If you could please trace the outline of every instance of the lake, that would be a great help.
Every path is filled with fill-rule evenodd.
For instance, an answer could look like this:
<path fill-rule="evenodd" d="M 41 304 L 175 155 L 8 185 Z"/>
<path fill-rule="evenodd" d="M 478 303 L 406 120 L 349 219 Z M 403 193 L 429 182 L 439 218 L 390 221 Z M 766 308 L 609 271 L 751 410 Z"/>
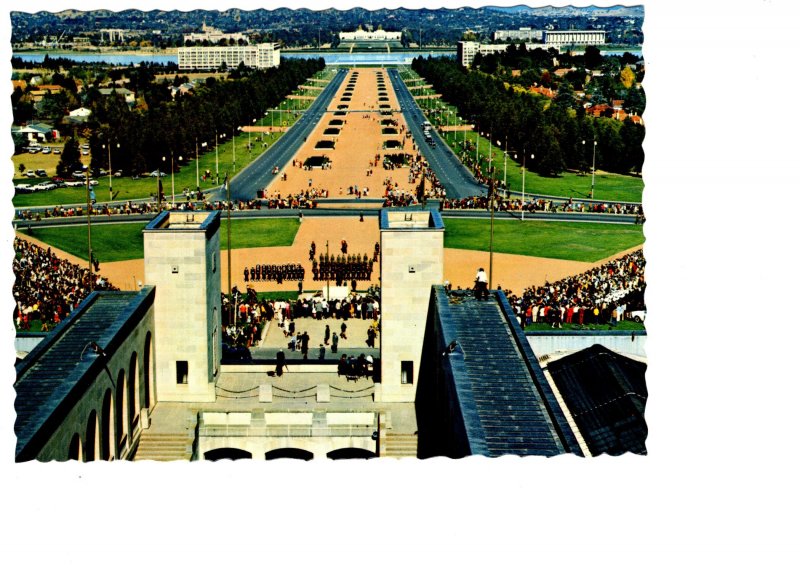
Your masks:
<path fill-rule="evenodd" d="M 323 57 L 327 65 L 409 65 L 414 57 L 455 57 L 456 51 L 391 52 L 363 52 L 353 53 L 331 52 L 293 52 L 281 51 L 281 58 L 316 58 Z M 177 64 L 178 60 L 177 54 L 160 55 L 156 54 L 89 54 L 77 52 L 46 52 L 51 57 L 59 57 L 79 62 L 98 63 L 105 62 L 111 65 L 123 66 L 134 65 L 142 63 Z M 29 53 L 14 53 L 13 56 L 19 58 L 24 62 L 39 63 L 44 60 L 45 52 Z"/>

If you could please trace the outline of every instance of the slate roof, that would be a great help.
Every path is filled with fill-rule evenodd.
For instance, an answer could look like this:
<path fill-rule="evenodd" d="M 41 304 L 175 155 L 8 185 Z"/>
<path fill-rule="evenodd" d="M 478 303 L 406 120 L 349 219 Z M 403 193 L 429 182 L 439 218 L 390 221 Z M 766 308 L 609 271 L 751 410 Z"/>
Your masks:
<path fill-rule="evenodd" d="M 646 364 L 615 353 L 600 345 L 596 344 L 588 348 L 550 363 L 547 368 L 593 455 L 604 453 L 618 455 L 627 452 L 646 454 L 645 442 L 647 434 L 644 412 L 647 396 L 645 380 Z"/>
<path fill-rule="evenodd" d="M 478 301 L 469 292 L 448 296 L 440 285 L 435 287 L 439 317 L 446 340 L 456 340 L 458 348 L 451 358 L 455 387 L 472 454 L 499 456 L 505 454 L 550 456 L 567 452 L 580 453 L 576 441 L 518 324 L 502 292 L 491 292 L 489 301 Z"/>
<path fill-rule="evenodd" d="M 15 408 L 16 412 L 15 431 L 17 435 L 16 457 L 18 461 L 32 459 L 45 442 L 50 432 L 61 423 L 66 414 L 104 367 L 104 361 L 88 345 L 94 341 L 110 356 L 133 329 L 153 302 L 155 289 L 148 286 L 140 291 L 124 292 L 110 291 L 94 292 L 66 319 L 43 340 L 16 366 L 17 378 L 14 387 L 16 391 Z"/>

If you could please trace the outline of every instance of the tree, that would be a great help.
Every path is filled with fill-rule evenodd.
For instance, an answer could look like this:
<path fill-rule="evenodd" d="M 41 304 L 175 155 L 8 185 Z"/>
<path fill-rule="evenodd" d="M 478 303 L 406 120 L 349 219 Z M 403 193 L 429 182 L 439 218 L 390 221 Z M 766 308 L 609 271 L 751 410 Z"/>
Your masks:
<path fill-rule="evenodd" d="M 603 59 L 599 49 L 595 46 L 587 46 L 584 53 L 584 64 L 587 69 L 591 70 L 598 69 L 602 63 Z"/>
<path fill-rule="evenodd" d="M 620 81 L 626 89 L 630 89 L 633 84 L 635 80 L 635 75 L 629 66 L 625 66 L 620 73 Z"/>
<path fill-rule="evenodd" d="M 541 153 L 537 158 L 537 173 L 542 176 L 555 177 L 565 169 L 560 147 L 551 127 L 546 127 L 543 131 L 543 139 L 541 143 Z"/>
<path fill-rule="evenodd" d="M 71 137 L 68 137 L 65 141 L 60 160 L 56 168 L 57 175 L 64 178 L 69 177 L 71 172 L 80 166 L 80 153 L 77 141 Z"/>

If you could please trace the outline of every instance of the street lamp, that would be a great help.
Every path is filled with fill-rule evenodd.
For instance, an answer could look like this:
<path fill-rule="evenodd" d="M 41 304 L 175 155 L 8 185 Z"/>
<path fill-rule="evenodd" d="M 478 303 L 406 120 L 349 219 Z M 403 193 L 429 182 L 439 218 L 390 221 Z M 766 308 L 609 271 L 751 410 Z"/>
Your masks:
<path fill-rule="evenodd" d="M 112 175 L 111 156 L 111 149 L 112 145 L 111 146 L 110 140 L 107 146 L 105 143 L 101 146 L 108 149 L 108 165 L 109 187 L 109 193 L 110 201 L 114 200 L 113 199 Z M 120 149 L 120 144 L 116 142 L 116 148 Z"/>
<path fill-rule="evenodd" d="M 199 152 L 198 141 L 196 137 L 196 190 L 199 194 L 200 189 L 199 182 Z M 203 142 L 200 146 L 205 147 L 207 146 L 207 142 Z"/>
<path fill-rule="evenodd" d="M 590 199 L 593 199 L 593 195 L 595 178 L 595 158 L 597 141 L 595 139 L 593 142 L 593 150 L 592 173 L 592 177 L 590 195 Z M 585 149 L 585 145 L 586 141 L 582 139 L 582 144 Z M 585 150 L 583 155 L 585 156 Z"/>
<path fill-rule="evenodd" d="M 591 188 L 590 199 L 593 199 L 593 195 L 595 182 L 595 159 L 597 142 L 598 141 L 594 140 L 593 145 L 593 152 L 592 173 L 592 177 Z"/>
<path fill-rule="evenodd" d="M 234 174 L 236 171 L 236 151 L 235 153 L 236 145 L 236 132 L 237 130 L 241 130 L 241 127 L 236 127 L 233 134 L 232 138 L 233 148 L 233 168 Z"/>
<path fill-rule="evenodd" d="M 174 169 L 174 153 L 170 150 L 171 158 L 171 176 L 172 198 L 172 203 L 174 208 L 175 202 L 175 192 Z M 182 161 L 182 156 L 179 156 L 179 161 Z M 164 161 L 166 157 L 162 157 L 162 161 Z"/>
<path fill-rule="evenodd" d="M 526 160 L 527 153 L 524 147 L 522 158 L 523 158 L 522 169 L 522 209 L 521 218 L 524 222 L 525 202 L 525 190 Z M 534 159 L 534 155 L 532 152 L 531 155 L 532 160 Z M 517 159 L 516 153 L 514 158 Z"/>

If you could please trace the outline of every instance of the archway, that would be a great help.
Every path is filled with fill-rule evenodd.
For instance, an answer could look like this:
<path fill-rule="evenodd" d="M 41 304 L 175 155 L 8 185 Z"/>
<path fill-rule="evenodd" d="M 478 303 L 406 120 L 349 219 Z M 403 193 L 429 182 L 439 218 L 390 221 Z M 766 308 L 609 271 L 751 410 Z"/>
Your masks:
<path fill-rule="evenodd" d="M 107 389 L 104 395 L 101 413 L 101 458 L 108 460 L 113 459 L 115 454 L 114 445 L 114 414 L 111 389 Z"/>
<path fill-rule="evenodd" d="M 122 368 L 118 373 L 116 385 L 115 405 L 115 430 L 117 441 L 117 447 L 118 455 L 120 457 L 125 446 L 128 430 L 127 407 L 127 400 L 125 376 L 125 372 Z"/>
<path fill-rule="evenodd" d="M 100 447 L 99 438 L 99 423 L 97 414 L 94 409 L 90 414 L 87 422 L 85 451 L 84 458 L 86 462 L 97 460 Z"/>
<path fill-rule="evenodd" d="M 361 448 L 342 448 L 331 451 L 327 454 L 327 458 L 334 460 L 349 459 L 368 459 L 377 457 L 375 453 Z"/>
<path fill-rule="evenodd" d="M 151 356 L 152 350 L 152 333 L 148 331 L 146 335 L 144 347 L 144 360 L 143 364 L 144 384 L 144 399 L 143 408 L 149 409 L 151 404 L 151 387 L 150 385 L 152 381 L 152 360 Z"/>
<path fill-rule="evenodd" d="M 214 461 L 227 459 L 230 460 L 251 459 L 252 455 L 250 452 L 235 448 L 220 448 L 207 451 L 204 455 L 204 459 Z"/>
<path fill-rule="evenodd" d="M 308 461 L 313 459 L 313 453 L 309 451 L 297 448 L 280 448 L 265 453 L 265 460 L 272 460 L 284 458 Z"/>
<path fill-rule="evenodd" d="M 139 413 L 140 391 L 138 364 L 138 354 L 134 351 L 130 358 L 128 372 L 128 417 L 130 420 L 131 428 L 135 426 L 138 420 Z"/>
<path fill-rule="evenodd" d="M 82 446 L 79 435 L 76 432 L 71 439 L 68 451 L 68 459 L 73 460 L 82 461 Z"/>

